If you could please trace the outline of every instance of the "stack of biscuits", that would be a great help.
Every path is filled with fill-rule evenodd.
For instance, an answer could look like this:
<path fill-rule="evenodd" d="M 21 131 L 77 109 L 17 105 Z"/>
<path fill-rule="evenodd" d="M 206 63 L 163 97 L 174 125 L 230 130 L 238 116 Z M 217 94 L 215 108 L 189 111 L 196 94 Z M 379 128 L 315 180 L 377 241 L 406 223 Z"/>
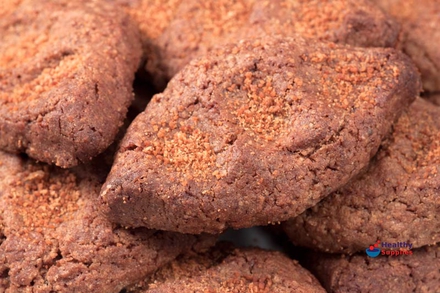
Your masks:
<path fill-rule="evenodd" d="M 440 51 L 440 0 L 231 0 L 209 1 L 193 0 L 7 0 L 0 6 L 0 292 L 106 292 L 113 293 L 193 292 L 440 292 Z M 259 225 L 278 240 L 270 249 L 224 242 L 223 232 L 251 228 Z"/>

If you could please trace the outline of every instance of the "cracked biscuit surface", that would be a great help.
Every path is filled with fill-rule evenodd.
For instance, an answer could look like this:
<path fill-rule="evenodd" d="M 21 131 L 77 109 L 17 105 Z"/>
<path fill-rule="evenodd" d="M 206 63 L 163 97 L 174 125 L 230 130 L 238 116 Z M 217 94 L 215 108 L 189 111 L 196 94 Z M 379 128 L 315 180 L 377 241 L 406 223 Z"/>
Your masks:
<path fill-rule="evenodd" d="M 388 256 L 380 255 L 375 258 L 371 258 L 364 254 L 358 254 L 350 256 L 325 254 L 316 252 L 310 253 L 306 266 L 318 279 L 328 292 L 345 292 L 349 293 L 353 292 L 372 292 L 431 293 L 437 292 L 440 287 L 440 245 L 425 247 L 413 250 L 409 256 L 404 254 L 392 257 Z"/>
<path fill-rule="evenodd" d="M 324 293 L 325 291 L 313 275 L 299 265 L 296 261 L 291 259 L 279 252 L 267 251 L 255 248 L 251 249 L 237 248 L 223 244 L 218 245 L 207 253 L 180 257 L 160 269 L 145 282 L 144 288 L 134 288 L 133 292 L 155 293 L 164 292 L 265 292 L 303 292 Z"/>
<path fill-rule="evenodd" d="M 194 58 L 205 54 L 215 46 L 230 43 L 237 43 L 240 39 L 279 34 L 283 36 L 291 36 L 295 34 L 343 44 L 365 47 L 386 47 L 393 46 L 397 40 L 399 29 L 397 24 L 378 8 L 368 1 L 348 0 L 313 1 L 291 0 L 261 1 L 249 0 L 232 0 L 210 1 L 191 0 L 182 2 L 177 9 L 173 10 L 174 16 L 163 31 L 151 44 L 151 50 L 147 57 L 146 70 L 150 72 L 155 84 L 163 85 L 180 70 Z"/>
<path fill-rule="evenodd" d="M 132 87 L 135 72 L 139 64 L 141 52 L 141 47 L 137 30 L 131 23 L 129 18 L 112 7 L 98 1 L 84 2 L 86 1 L 72 2 L 24 1 L 0 19 L 0 30 L 2 37 L 0 44 L 0 148 L 10 152 L 25 152 L 34 159 L 64 167 L 71 167 L 91 159 L 111 144 L 125 116 L 128 107 L 133 98 Z"/>
<path fill-rule="evenodd" d="M 365 173 L 299 216 L 283 224 L 284 229 L 295 244 L 325 251 L 351 253 L 363 250 L 378 239 L 390 242 L 410 241 L 415 248 L 440 242 L 440 201 L 439 197 L 440 179 L 440 107 L 418 98 L 400 118 L 394 126 L 392 135 L 383 144 Z"/>
<path fill-rule="evenodd" d="M 96 175 L 87 165 L 69 171 L 32 162 L 30 159 L 24 159 L 12 154 L 0 152 L 0 292 L 118 292 L 125 287 L 137 283 L 161 266 L 172 260 L 181 253 L 193 249 L 198 249 L 210 243 L 212 237 L 200 237 L 143 229 L 128 230 L 112 225 L 101 213 L 98 202 L 98 193 L 105 175 Z"/>
<path fill-rule="evenodd" d="M 189 233 L 219 232 L 228 227 L 240 228 L 286 220 L 314 205 L 324 197 L 342 186 L 366 166 L 402 109 L 412 102 L 419 90 L 419 79 L 415 68 L 407 57 L 392 49 L 367 49 L 342 46 L 300 38 L 268 38 L 249 40 L 219 48 L 206 56 L 195 60 L 175 77 L 164 92 L 155 96 L 144 111 L 134 120 L 122 142 L 111 171 L 101 193 L 102 203 L 108 206 L 106 213 L 112 221 L 130 227 L 145 227 Z"/>

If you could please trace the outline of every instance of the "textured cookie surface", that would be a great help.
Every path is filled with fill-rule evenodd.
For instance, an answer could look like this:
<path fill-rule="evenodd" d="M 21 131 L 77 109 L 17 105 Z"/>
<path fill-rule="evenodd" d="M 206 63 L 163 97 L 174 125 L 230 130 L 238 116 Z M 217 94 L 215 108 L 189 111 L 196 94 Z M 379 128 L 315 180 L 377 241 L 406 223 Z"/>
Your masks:
<path fill-rule="evenodd" d="M 364 253 L 360 255 L 346 256 L 313 253 L 310 257 L 310 261 L 306 267 L 319 279 L 321 283 L 330 293 L 339 292 L 345 292 L 349 293 L 360 292 L 394 292 L 411 293 L 415 292 L 426 293 L 436 293 L 440 287 L 440 247 L 438 246 L 426 247 L 414 250 L 412 254 L 395 256 L 393 257 L 380 255 L 375 258 L 370 258 Z"/>
<path fill-rule="evenodd" d="M 0 292 L 118 292 L 125 287 L 138 282 L 162 265 L 170 261 L 183 252 L 201 244 L 192 236 L 143 229 L 127 230 L 116 227 L 103 217 L 97 202 L 99 189 L 102 183 L 85 167 L 71 171 L 36 164 L 13 155 L 0 152 L 0 227 Z"/>
<path fill-rule="evenodd" d="M 0 33 L 2 37 L 0 44 L 0 148 L 12 152 L 25 152 L 35 159 L 63 167 L 75 166 L 82 161 L 87 161 L 101 152 L 112 142 L 125 116 L 128 107 L 132 99 L 132 81 L 140 59 L 141 49 L 138 32 L 126 16 L 101 2 L 67 3 L 67 1 L 47 2 L 24 1 L 12 12 L 0 19 Z"/>
<path fill-rule="evenodd" d="M 195 60 L 175 77 L 164 92 L 155 96 L 145 110 L 132 123 L 121 145 L 111 172 L 101 192 L 102 202 L 108 206 L 108 215 L 112 221 L 131 227 L 142 226 L 166 230 L 194 233 L 221 231 L 227 227 L 239 228 L 285 220 L 302 212 L 345 183 L 367 165 L 397 115 L 414 99 L 420 87 L 416 71 L 407 57 L 391 49 L 366 49 L 324 44 L 298 37 L 289 39 L 271 38 L 243 41 L 236 45 L 228 45 L 203 58 Z"/>
<path fill-rule="evenodd" d="M 144 46 L 144 50 L 152 50 L 156 45 L 156 40 L 165 30 L 173 20 L 180 4 L 183 0 L 104 0 L 110 3 L 122 7 L 138 26 L 141 33 L 141 39 Z"/>
<path fill-rule="evenodd" d="M 7 16 L 11 13 L 18 7 L 23 0 L 4 0 L 3 2 L 2 0 L 2 5 L 0 8 L 0 17 L 3 18 Z"/>
<path fill-rule="evenodd" d="M 194 58 L 204 54 L 218 44 L 235 43 L 239 40 L 246 37 L 250 38 L 265 35 L 280 34 L 284 36 L 292 36 L 295 32 L 307 37 L 364 47 L 376 47 L 393 46 L 396 41 L 399 30 L 397 25 L 392 21 L 379 9 L 367 1 L 350 0 L 312 1 L 290 0 L 263 1 L 247 0 L 232 0 L 210 1 L 191 0 L 182 2 L 174 13 L 172 20 L 152 44 L 153 50 L 151 56 L 147 56 L 146 68 L 151 74 L 157 84 L 166 82 Z"/>
<path fill-rule="evenodd" d="M 300 266 L 297 262 L 278 252 L 271 252 L 258 249 L 229 249 L 225 251 L 220 247 L 202 255 L 187 257 L 182 257 L 159 270 L 149 281 L 146 290 L 138 291 L 151 293 L 168 292 L 305 292 L 325 292 L 317 280 L 306 270 Z"/>
<path fill-rule="evenodd" d="M 440 91 L 440 53 L 439 49 L 440 39 L 440 5 L 440 1 L 436 0 L 373 0 L 375 2 L 398 21 L 402 27 L 402 34 L 400 38 L 400 48 L 412 58 L 421 72 L 423 85 L 424 89 L 428 91 Z"/>
<path fill-rule="evenodd" d="M 440 182 L 440 108 L 419 98 L 410 107 L 407 113 L 403 114 L 393 128 L 393 134 L 383 145 L 365 173 L 299 216 L 284 223 L 284 229 L 295 244 L 331 252 L 344 252 L 351 253 L 363 250 L 378 239 L 394 242 L 409 240 L 415 248 L 440 242 L 440 200 L 439 196 Z"/>

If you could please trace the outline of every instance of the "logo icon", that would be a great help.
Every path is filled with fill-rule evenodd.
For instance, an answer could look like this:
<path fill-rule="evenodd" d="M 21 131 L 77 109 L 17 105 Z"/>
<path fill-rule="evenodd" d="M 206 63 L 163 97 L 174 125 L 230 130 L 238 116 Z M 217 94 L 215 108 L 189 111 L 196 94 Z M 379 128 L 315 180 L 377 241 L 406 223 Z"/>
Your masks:
<path fill-rule="evenodd" d="M 368 256 L 373 258 L 378 256 L 379 255 L 381 251 L 378 247 L 380 242 L 380 240 L 376 240 L 378 241 L 373 245 L 366 249 L 366 253 Z"/>

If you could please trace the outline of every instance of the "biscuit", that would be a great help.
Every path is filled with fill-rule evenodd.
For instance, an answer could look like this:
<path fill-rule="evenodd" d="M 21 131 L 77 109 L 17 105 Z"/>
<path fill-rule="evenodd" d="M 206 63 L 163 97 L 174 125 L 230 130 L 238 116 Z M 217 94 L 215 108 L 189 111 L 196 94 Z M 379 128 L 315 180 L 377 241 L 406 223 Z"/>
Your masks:
<path fill-rule="evenodd" d="M 200 245 L 210 245 L 211 237 L 198 237 L 143 229 L 129 230 L 113 226 L 102 214 L 97 199 L 102 182 L 99 178 L 104 174 L 93 174 L 85 165 L 70 171 L 35 163 L 12 154 L 0 153 L 0 292 L 118 292 L 125 287 L 137 283 L 161 266 L 172 260 L 180 254 L 191 249 L 201 249 Z"/>
<path fill-rule="evenodd" d="M 305 246 L 328 252 L 340 252 L 351 253 L 363 250 L 378 239 L 394 242 L 410 240 L 415 248 L 440 242 L 440 202 L 439 198 L 440 178 L 440 108 L 419 97 L 400 118 L 394 126 L 393 134 L 382 146 L 365 173 L 299 216 L 286 222 L 283 226 L 292 241 L 297 245 Z"/>
<path fill-rule="evenodd" d="M 300 34 L 305 37 L 316 38 L 322 40 L 362 47 L 394 47 L 397 41 L 400 28 L 398 24 L 390 17 L 368 1 L 340 0 L 321 1 L 317 0 L 309 0 L 305 1 L 297 0 L 276 0 L 274 1 L 257 1 L 252 16 L 253 29 L 261 27 L 268 34 L 283 34 L 295 32 Z"/>
<path fill-rule="evenodd" d="M 426 96 L 423 97 L 425 98 L 432 103 L 438 106 L 440 106 L 440 93 L 432 93 L 434 94 L 430 94 Z"/>
<path fill-rule="evenodd" d="M 150 46 L 155 46 L 155 41 L 165 30 L 174 18 L 180 4 L 183 0 L 106 0 L 106 1 L 123 9 L 133 20 L 137 25 L 141 34 L 141 39 L 145 50 L 151 50 Z"/>
<path fill-rule="evenodd" d="M 440 9 L 439 11 L 440 4 L 439 0 L 374 0 L 377 5 L 381 7 L 401 24 L 402 30 L 399 47 L 414 60 L 421 73 L 423 86 L 426 91 L 440 91 L 440 52 L 438 48 L 440 41 Z"/>
<path fill-rule="evenodd" d="M 324 197 L 342 186 L 368 164 L 396 117 L 413 101 L 419 90 L 419 81 L 416 69 L 406 56 L 392 49 L 365 49 L 319 42 L 311 39 L 266 37 L 262 39 L 245 40 L 236 45 L 226 45 L 191 63 L 174 78 L 163 93 L 155 95 L 145 110 L 131 124 L 122 142 L 111 171 L 101 193 L 102 200 L 111 221 L 130 227 L 144 227 L 188 233 L 221 232 L 227 227 L 240 228 L 286 220 L 314 205 Z"/>
<path fill-rule="evenodd" d="M 326 292 L 313 275 L 303 268 L 294 260 L 290 259 L 280 252 L 268 251 L 260 249 L 249 249 L 226 247 L 220 245 L 207 253 L 194 256 L 184 256 L 163 267 L 146 282 L 146 289 L 134 291 L 147 293 L 172 292 L 305 292 Z"/>
<path fill-rule="evenodd" d="M 23 1 L 14 12 L 0 19 L 0 33 L 2 37 L 0 44 L 0 149 L 12 152 L 24 152 L 34 159 L 64 167 L 70 167 L 89 160 L 104 150 L 111 144 L 126 114 L 127 109 L 133 98 L 132 87 L 135 72 L 139 64 L 141 53 L 141 47 L 136 27 L 130 23 L 129 18 L 101 2 L 91 2 L 85 3 L 61 1 Z"/>
<path fill-rule="evenodd" d="M 440 287 L 439 270 L 440 272 L 440 246 L 438 246 L 427 247 L 416 249 L 409 255 L 402 254 L 397 256 L 388 256 L 380 255 L 375 258 L 371 258 L 364 254 L 359 254 L 351 256 L 347 256 L 312 253 L 306 266 L 319 280 L 328 292 L 395 292 L 404 293 L 421 292 L 432 293 L 437 292 Z"/>
<path fill-rule="evenodd" d="M 253 38 L 258 36 L 280 34 L 284 36 L 291 36 L 297 33 L 307 37 L 365 47 L 372 47 L 393 46 L 397 40 L 399 28 L 389 17 L 368 1 L 349 0 L 313 1 L 284 0 L 268 1 L 243 0 L 237 1 L 233 0 L 211 1 L 190 0 L 182 2 L 175 13 L 174 17 L 163 32 L 153 43 L 153 55 L 147 57 L 146 70 L 150 72 L 155 84 L 163 85 L 173 76 L 194 58 L 206 54 L 213 46 L 229 43 L 235 43 L 244 38 Z"/>

